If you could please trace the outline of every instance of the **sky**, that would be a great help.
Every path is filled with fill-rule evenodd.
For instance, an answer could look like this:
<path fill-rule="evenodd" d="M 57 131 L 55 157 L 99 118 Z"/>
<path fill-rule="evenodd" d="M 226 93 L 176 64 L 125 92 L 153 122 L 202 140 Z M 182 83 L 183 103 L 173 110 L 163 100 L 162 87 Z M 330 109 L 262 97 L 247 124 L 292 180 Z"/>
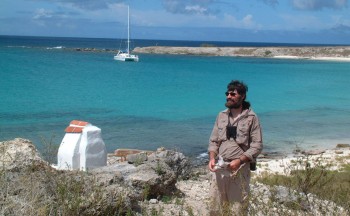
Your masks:
<path fill-rule="evenodd" d="M 293 43 L 330 44 L 345 44 L 350 45 L 350 15 L 349 0 L 0 0 L 0 35 L 41 36 L 70 37 L 105 38 L 125 38 L 127 34 L 127 4 L 130 8 L 130 25 L 131 37 L 135 39 L 182 40 L 217 41 L 250 42 Z"/>

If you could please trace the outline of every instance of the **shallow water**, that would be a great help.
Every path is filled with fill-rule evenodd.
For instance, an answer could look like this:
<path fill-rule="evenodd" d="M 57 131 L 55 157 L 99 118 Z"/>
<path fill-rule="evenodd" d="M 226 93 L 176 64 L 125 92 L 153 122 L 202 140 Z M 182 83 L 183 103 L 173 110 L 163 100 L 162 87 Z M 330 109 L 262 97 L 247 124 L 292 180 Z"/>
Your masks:
<path fill-rule="evenodd" d="M 224 109 L 225 87 L 230 80 L 237 79 L 245 81 L 249 85 L 248 98 L 259 117 L 263 128 L 265 151 L 281 151 L 290 152 L 297 146 L 307 148 L 318 146 L 330 148 L 341 142 L 350 142 L 350 136 L 348 132 L 350 128 L 350 85 L 350 63 L 344 62 L 247 58 L 158 55 L 140 55 L 140 63 L 115 62 L 111 53 L 86 53 L 35 46 L 1 46 L 0 51 L 0 74 L 1 78 L 0 95 L 0 141 L 20 137 L 28 138 L 41 148 L 43 144 L 42 139 L 50 140 L 53 135 L 54 144 L 60 144 L 65 130 L 71 120 L 76 119 L 88 121 L 102 129 L 102 136 L 110 153 L 117 148 L 134 148 L 152 150 L 162 146 L 183 151 L 188 155 L 196 156 L 206 151 L 208 141 L 217 113 Z"/>

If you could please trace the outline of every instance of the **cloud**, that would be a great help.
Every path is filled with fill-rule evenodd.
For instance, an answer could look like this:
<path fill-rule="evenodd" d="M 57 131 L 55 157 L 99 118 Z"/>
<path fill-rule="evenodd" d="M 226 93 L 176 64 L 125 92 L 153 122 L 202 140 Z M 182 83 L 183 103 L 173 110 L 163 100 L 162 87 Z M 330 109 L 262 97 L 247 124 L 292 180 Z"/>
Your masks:
<path fill-rule="evenodd" d="M 69 4 L 77 8 L 88 10 L 93 10 L 108 9 L 111 4 L 124 2 L 127 0 L 52 0 L 49 2 L 53 2 Z M 31 1 L 41 1 L 46 2 L 43 0 L 28 0 Z"/>
<path fill-rule="evenodd" d="M 347 7 L 348 0 L 292 0 L 292 4 L 294 8 L 301 10 L 321 10 L 325 8 L 336 9 L 341 9 Z"/>
<path fill-rule="evenodd" d="M 200 6 L 201 5 L 194 5 L 192 6 L 186 6 L 185 9 L 187 11 L 190 13 L 203 14 L 205 14 L 206 13 L 208 9 Z"/>
<path fill-rule="evenodd" d="M 205 15 L 214 14 L 218 12 L 217 10 L 208 8 L 213 4 L 220 3 L 216 0 L 162 0 L 162 4 L 163 6 L 168 12 L 178 14 L 203 14 Z"/>
<path fill-rule="evenodd" d="M 255 25 L 253 18 L 253 16 L 249 14 L 243 18 L 242 23 L 243 23 L 245 27 L 250 27 Z"/>
<path fill-rule="evenodd" d="M 350 33 L 350 26 L 342 24 L 340 24 L 332 28 L 331 29 L 331 30 L 342 33 Z"/>
<path fill-rule="evenodd" d="M 47 18 L 52 18 L 53 16 L 53 12 L 50 10 L 48 10 L 41 8 L 36 10 L 34 15 L 33 18 L 33 19 L 38 20 L 36 19 Z"/>
<path fill-rule="evenodd" d="M 39 26 L 54 26 L 58 27 L 67 26 L 72 26 L 72 22 L 73 23 L 77 20 L 89 21 L 86 19 L 80 19 L 72 18 L 72 17 L 77 15 L 78 14 L 74 12 L 58 11 L 54 11 L 49 9 L 39 8 L 40 9 L 36 9 L 32 15 L 31 20 L 34 23 Z"/>

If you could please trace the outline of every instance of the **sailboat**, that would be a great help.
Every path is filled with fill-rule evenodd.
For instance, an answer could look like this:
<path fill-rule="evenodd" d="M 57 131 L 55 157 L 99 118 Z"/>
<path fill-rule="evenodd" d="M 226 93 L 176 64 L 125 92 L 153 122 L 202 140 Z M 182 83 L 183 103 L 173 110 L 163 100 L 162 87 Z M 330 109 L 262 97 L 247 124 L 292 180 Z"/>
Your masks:
<path fill-rule="evenodd" d="M 130 54 L 130 22 L 129 9 L 129 5 L 128 8 L 128 34 L 127 43 L 127 47 L 126 51 L 121 51 L 121 50 L 114 56 L 114 60 L 123 61 L 139 61 L 139 59 L 138 55 Z"/>

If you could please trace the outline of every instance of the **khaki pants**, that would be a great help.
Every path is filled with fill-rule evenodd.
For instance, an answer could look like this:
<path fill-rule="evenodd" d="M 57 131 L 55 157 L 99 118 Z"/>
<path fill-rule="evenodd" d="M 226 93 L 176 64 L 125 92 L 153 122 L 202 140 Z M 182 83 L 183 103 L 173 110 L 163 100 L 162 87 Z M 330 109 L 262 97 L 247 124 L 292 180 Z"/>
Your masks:
<path fill-rule="evenodd" d="M 249 162 L 243 166 L 235 173 L 228 169 L 220 169 L 212 173 L 212 177 L 210 185 L 210 194 L 211 204 L 210 208 L 211 212 L 211 215 L 246 215 L 247 211 L 247 199 L 249 191 L 250 175 L 250 171 Z"/>

